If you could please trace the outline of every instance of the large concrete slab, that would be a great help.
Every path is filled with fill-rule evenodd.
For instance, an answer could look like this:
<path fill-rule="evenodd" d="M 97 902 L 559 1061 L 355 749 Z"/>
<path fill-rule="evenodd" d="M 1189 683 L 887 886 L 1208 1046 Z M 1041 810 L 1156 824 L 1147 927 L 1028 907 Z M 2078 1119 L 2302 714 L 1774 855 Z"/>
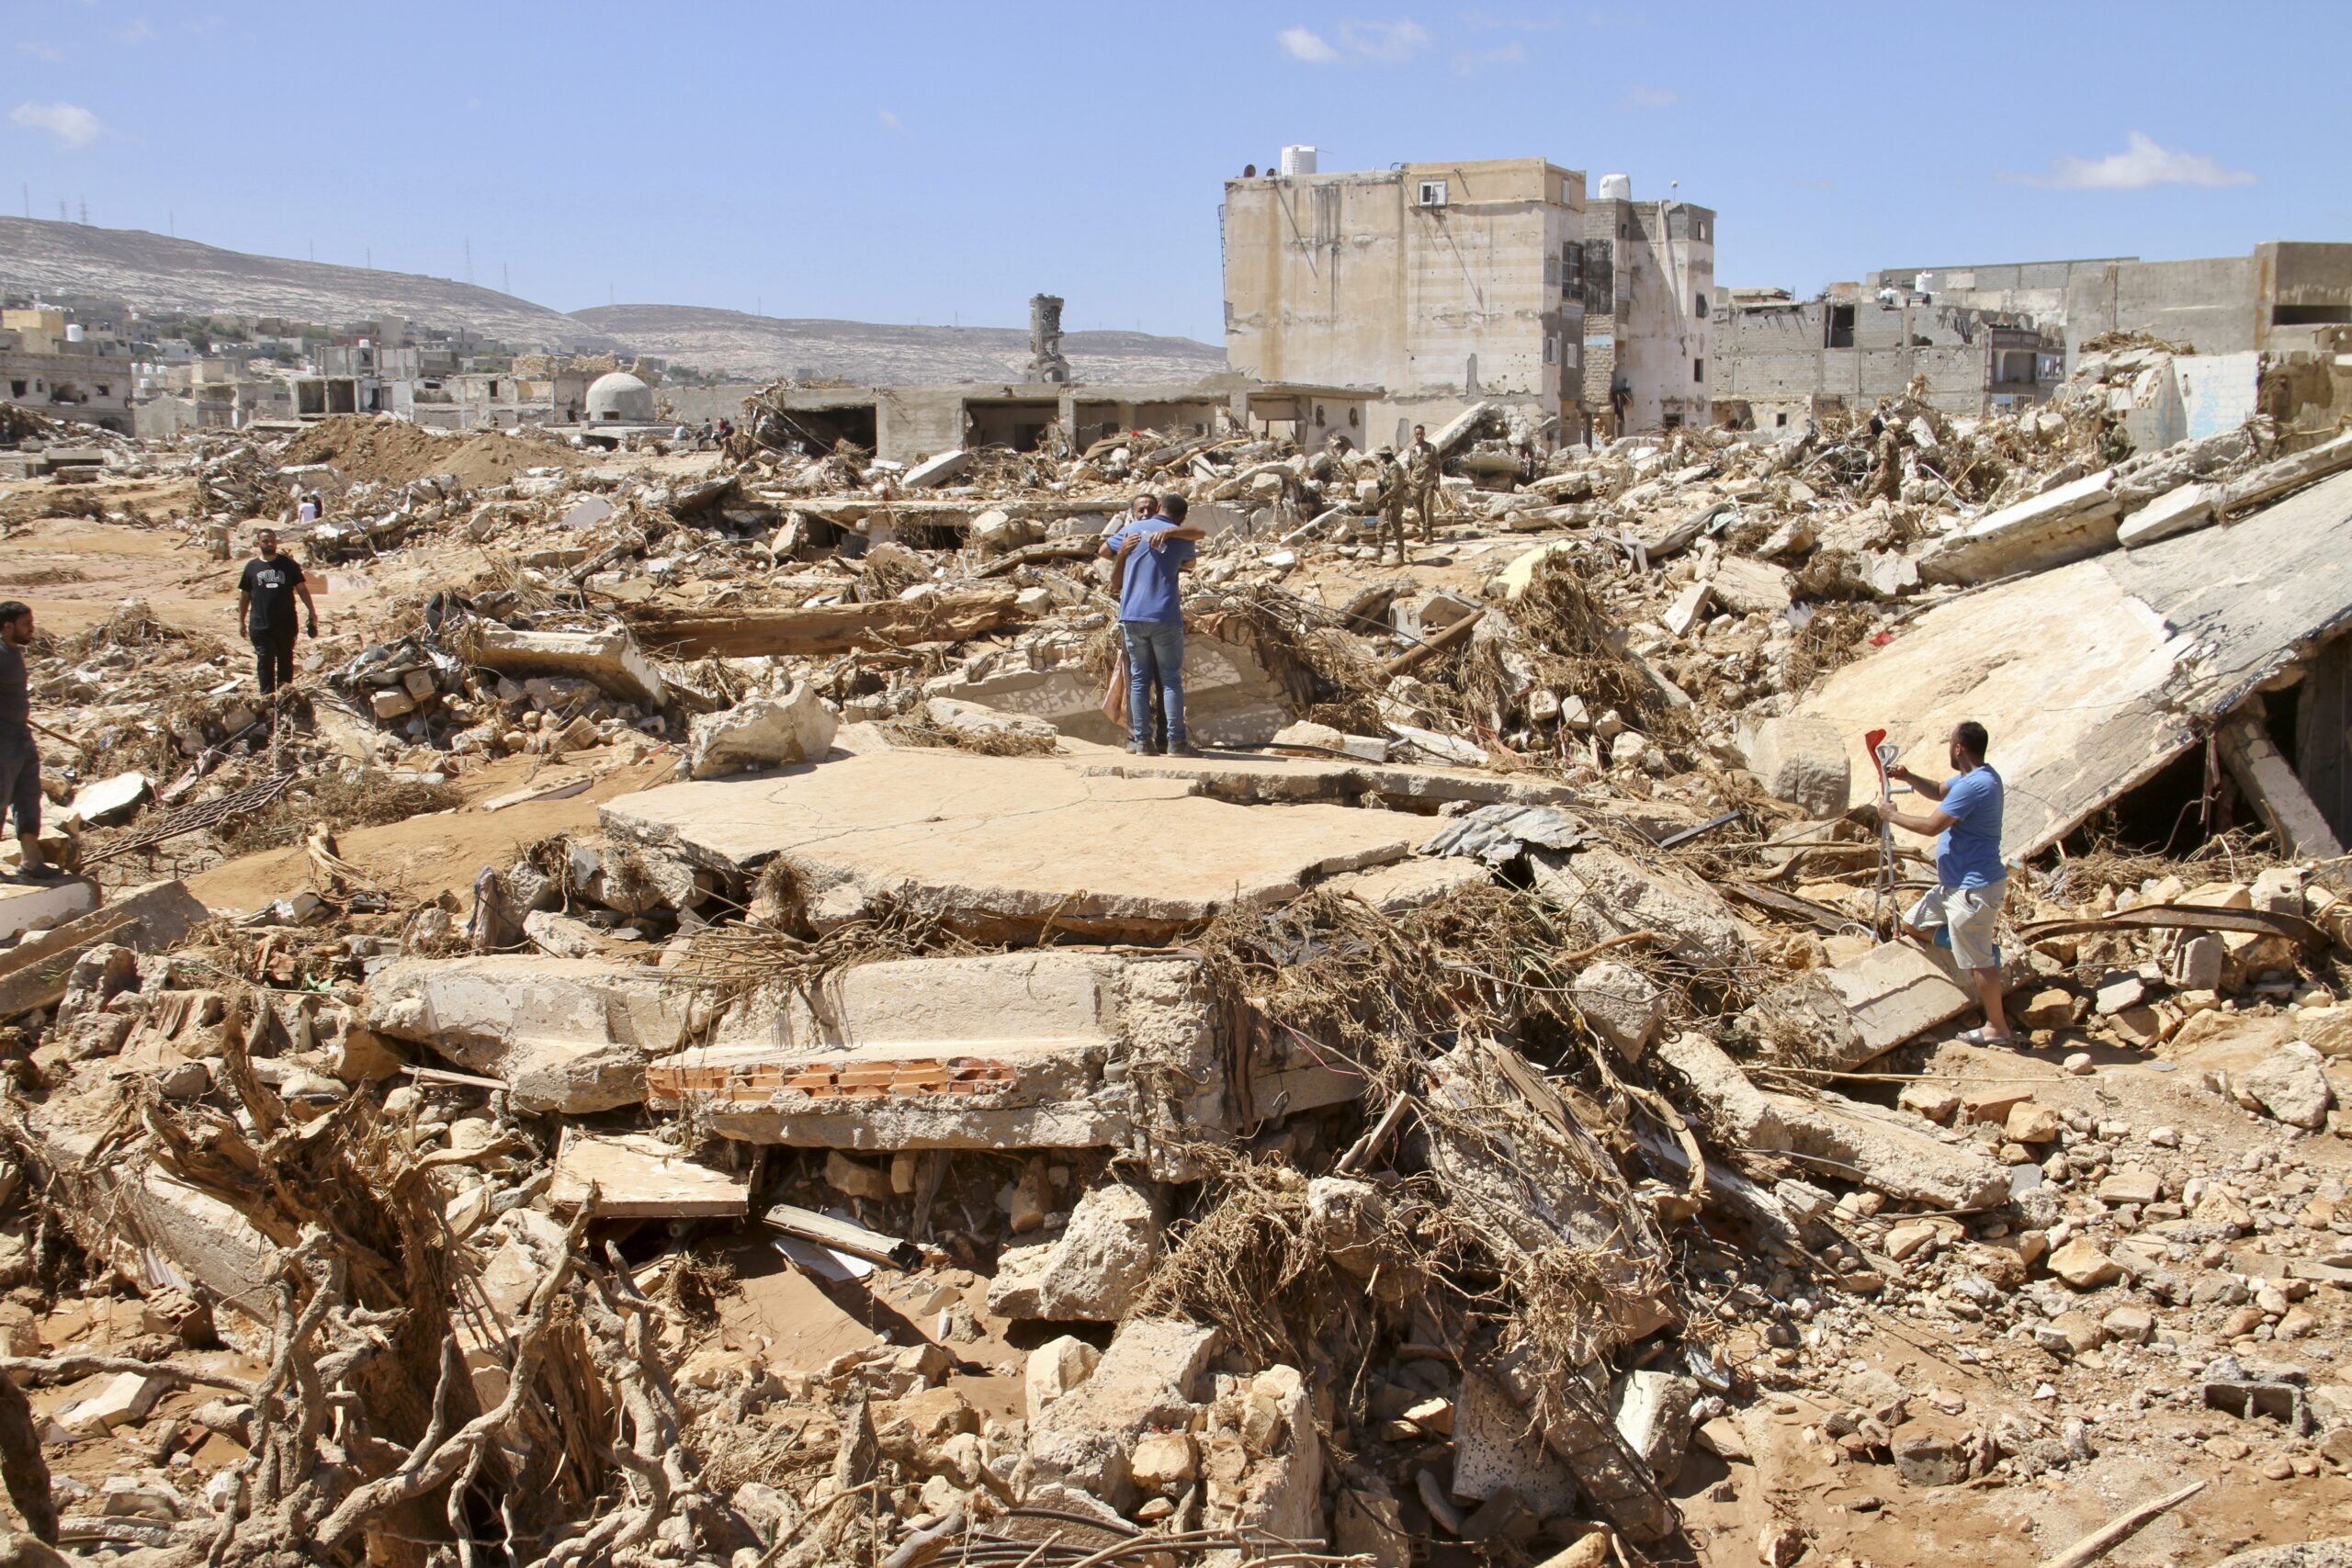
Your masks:
<path fill-rule="evenodd" d="M 1188 731 L 1195 743 L 1205 747 L 1263 744 L 1294 718 L 1281 688 L 1246 645 L 1194 630 L 1186 638 L 1184 667 L 1185 705 Z M 927 688 L 927 692 L 1054 723 L 1065 735 L 1109 744 L 1125 743 L 1125 730 L 1106 718 L 1101 710 L 1103 679 L 1071 667 L 994 672 L 980 679 L 940 682 Z"/>
<path fill-rule="evenodd" d="M 1919 558 L 1919 575 L 1929 582 L 1983 582 L 2021 571 L 2036 571 L 2096 554 L 2115 546 L 2120 506 L 2113 493 L 2114 469 L 2106 469 L 1991 513 L 1937 543 Z"/>
<path fill-rule="evenodd" d="M 1959 598 L 1928 611 L 1887 647 L 1833 673 L 1800 711 L 1835 722 L 1846 738 L 1855 779 L 1876 776 L 1861 737 L 1883 726 L 1915 768 L 1933 773 L 1952 723 L 1973 717 L 1991 731 L 1993 761 L 2008 784 L 2003 852 L 2012 863 L 2043 848 L 2147 778 L 2200 738 L 2199 722 L 2217 718 L 2320 643 L 2352 626 L 2352 475 L 2337 475 L 2245 519 L 2083 561 Z"/>
<path fill-rule="evenodd" d="M 652 1099 L 690 1104 L 696 1119 L 723 1135 L 752 1141 L 858 1149 L 1107 1147 L 1126 1149 L 1171 1172 L 1182 1163 L 1181 1142 L 1246 1128 L 1264 1108 L 1297 1111 L 1356 1097 L 1363 1079 L 1297 1052 L 1286 1039 L 1247 1028 L 1216 1006 L 1198 959 L 1185 954 L 1127 954 L 1050 949 L 966 957 L 890 961 L 856 966 L 831 975 L 814 993 L 753 994 L 728 1014 L 710 1043 L 662 1058 L 646 1074 Z"/>
<path fill-rule="evenodd" d="M 638 1103 L 645 1098 L 645 1065 L 650 1057 L 677 1051 L 694 1023 L 693 995 L 652 969 L 536 954 L 401 960 L 388 965 L 369 980 L 369 1025 L 385 1035 L 426 1045 L 464 1070 L 505 1079 L 519 1110 L 578 1114 Z"/>
<path fill-rule="evenodd" d="M 735 874 L 780 859 L 794 873 L 815 926 L 829 930 L 887 900 L 928 913 L 977 938 L 1016 939 L 1043 930 L 1162 942 L 1230 908 L 1283 904 L 1328 875 L 1403 859 L 1425 825 L 1408 814 L 1317 805 L 1244 807 L 1202 797 L 1189 780 L 1093 777 L 1050 758 L 996 758 L 936 749 L 873 752 L 751 779 L 683 783 L 614 800 L 600 809 L 605 832 Z"/>

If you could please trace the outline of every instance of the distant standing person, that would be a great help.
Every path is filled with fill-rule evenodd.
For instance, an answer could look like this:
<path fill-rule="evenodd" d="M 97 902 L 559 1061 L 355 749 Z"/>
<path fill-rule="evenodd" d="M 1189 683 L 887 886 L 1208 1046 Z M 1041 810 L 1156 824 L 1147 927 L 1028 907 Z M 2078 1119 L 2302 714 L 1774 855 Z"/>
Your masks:
<path fill-rule="evenodd" d="M 279 552 L 276 531 L 264 528 L 256 536 L 257 558 L 247 562 L 240 581 L 239 611 L 241 631 L 252 642 L 255 654 L 258 689 L 265 697 L 293 680 L 293 651 L 297 636 L 296 599 L 298 595 L 306 613 L 308 636 L 318 637 L 315 606 L 300 563 Z"/>
<path fill-rule="evenodd" d="M 1901 779 L 1939 808 L 1917 814 L 1896 812 L 1883 793 L 1879 805 L 1881 818 L 1892 826 L 1920 834 L 1935 834 L 1938 886 L 1925 895 L 1903 919 L 1914 939 L 1928 940 L 1937 925 L 1946 929 L 1955 962 L 1973 976 L 1986 1023 L 1961 1036 L 1968 1043 L 2006 1043 L 2016 1039 L 2004 1013 L 2003 987 L 1995 941 L 1997 922 L 2007 892 L 2007 868 L 2000 856 L 2006 784 L 1985 760 L 1990 737 L 1983 725 L 1971 721 L 1957 724 L 1949 737 L 1950 762 L 1958 771 L 1939 783 L 1898 766 L 1887 777 Z"/>
<path fill-rule="evenodd" d="M 1102 558 L 1121 560 L 1120 627 L 1129 665 L 1129 752 L 1154 755 L 1150 714 L 1152 690 L 1159 691 L 1167 726 L 1166 754 L 1196 758 L 1186 729 L 1182 684 L 1184 637 L 1181 599 L 1181 573 L 1196 556 L 1195 543 L 1204 532 L 1187 524 L 1189 504 L 1184 496 L 1170 494 L 1161 498 L 1158 515 L 1130 518 L 1102 542 L 1098 552 Z"/>
<path fill-rule="evenodd" d="M 1412 430 L 1412 441 L 1407 451 L 1404 463 L 1408 492 L 1419 517 L 1420 539 L 1425 543 L 1434 542 L 1434 513 L 1440 488 L 1441 468 L 1438 453 L 1427 437 L 1424 425 L 1416 424 Z"/>
<path fill-rule="evenodd" d="M 301 498 L 298 506 L 298 522 L 305 525 L 315 524 L 320 518 L 320 505 L 315 493 L 305 493 Z"/>
<path fill-rule="evenodd" d="M 0 602 L 0 801 L 11 809 L 21 852 L 20 875 L 40 880 L 55 880 L 64 874 L 48 863 L 39 848 L 41 804 L 39 753 L 30 727 L 28 682 L 24 652 L 35 637 L 33 611 L 21 601 Z"/>

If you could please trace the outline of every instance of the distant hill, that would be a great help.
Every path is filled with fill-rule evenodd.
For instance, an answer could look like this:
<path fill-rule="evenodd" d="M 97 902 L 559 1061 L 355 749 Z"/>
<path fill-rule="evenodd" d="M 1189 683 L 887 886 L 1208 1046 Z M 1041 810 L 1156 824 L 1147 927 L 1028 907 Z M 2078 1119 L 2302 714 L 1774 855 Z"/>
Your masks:
<path fill-rule="evenodd" d="M 760 380 L 804 370 L 861 383 L 987 381 L 1017 378 L 1030 356 L 1026 329 L 894 325 L 763 317 L 731 310 L 654 304 L 600 307 L 568 314 L 494 290 L 426 276 L 254 255 L 149 232 L 0 217 L 0 292 L 113 297 L 148 313 L 279 315 L 333 325 L 395 313 L 422 327 L 465 328 L 524 349 L 612 351 L 652 355 L 734 379 Z M 1121 332 L 1080 332 L 1066 335 L 1063 349 L 1079 378 L 1093 380 L 1189 380 L 1225 368 L 1222 348 L 1184 338 Z"/>
<path fill-rule="evenodd" d="M 858 383 L 996 381 L 1019 378 L 1031 355 L 1027 329 L 872 324 L 847 321 L 773 318 L 724 310 L 664 305 L 617 305 L 574 311 L 575 321 L 642 352 L 733 379 L 758 380 L 806 370 Z M 1189 381 L 1226 368 L 1223 350 L 1194 340 L 1124 331 L 1067 333 L 1062 348 L 1080 380 Z"/>
<path fill-rule="evenodd" d="M 462 327 L 526 348 L 601 350 L 617 346 L 570 315 L 493 290 L 434 276 L 254 255 L 145 231 L 113 230 L 40 220 L 0 217 L 0 290 L 48 294 L 88 294 L 124 299 L 142 312 L 278 315 L 332 325 L 396 313 L 415 323 L 448 329 Z"/>

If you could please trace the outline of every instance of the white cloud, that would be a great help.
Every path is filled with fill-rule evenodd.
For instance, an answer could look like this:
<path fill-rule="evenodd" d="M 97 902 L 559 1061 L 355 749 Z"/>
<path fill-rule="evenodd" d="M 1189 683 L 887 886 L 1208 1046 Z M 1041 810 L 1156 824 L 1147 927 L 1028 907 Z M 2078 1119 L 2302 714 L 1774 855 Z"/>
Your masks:
<path fill-rule="evenodd" d="M 1413 20 L 1401 18 L 1394 21 L 1350 21 L 1340 24 L 1340 42 L 1351 54 L 1365 60 L 1391 63 L 1402 62 L 1421 50 L 1430 40 L 1428 31 Z"/>
<path fill-rule="evenodd" d="M 877 110 L 879 121 L 888 130 L 898 131 L 903 129 L 902 122 L 897 115 L 887 108 Z"/>
<path fill-rule="evenodd" d="M 2047 175 L 2002 175 L 2003 180 L 2047 188 L 2140 190 L 2160 185 L 2181 185 L 2208 187 L 2256 185 L 2257 176 L 2250 171 L 2230 169 L 2210 157 L 2165 149 L 2141 130 L 2128 131 L 2126 150 L 2103 158 L 2086 159 L 2067 155 L 2057 157 Z"/>
<path fill-rule="evenodd" d="M 16 46 L 21 52 L 39 60 L 51 63 L 62 62 L 66 57 L 62 50 L 52 45 L 33 41 L 19 41 Z"/>
<path fill-rule="evenodd" d="M 117 32 L 118 40 L 126 45 L 139 45 L 154 39 L 160 36 L 156 28 L 145 17 L 136 18 Z"/>
<path fill-rule="evenodd" d="M 1645 109 L 1659 109 L 1671 107 L 1678 102 L 1679 95 L 1672 90 L 1639 85 L 1634 85 L 1628 89 L 1618 107 Z"/>
<path fill-rule="evenodd" d="M 1292 58 L 1313 64 L 1351 63 L 1400 63 L 1421 51 L 1431 41 L 1429 30 L 1408 17 L 1391 20 L 1350 19 L 1340 23 L 1336 43 L 1304 25 L 1283 28 L 1276 36 L 1279 46 Z"/>
<path fill-rule="evenodd" d="M 1337 62 L 1340 58 L 1338 51 L 1317 33 L 1303 26 L 1295 26 L 1280 30 L 1277 40 L 1283 51 L 1295 59 L 1312 63 L 1329 63 Z"/>
<path fill-rule="evenodd" d="M 1512 66 L 1523 62 L 1526 51 L 1522 43 L 1515 39 L 1495 48 L 1456 54 L 1454 61 L 1456 74 L 1470 75 L 1489 68 Z"/>
<path fill-rule="evenodd" d="M 9 115 L 10 122 L 24 129 L 45 130 L 57 137 L 68 148 L 83 148 L 96 141 L 104 130 L 96 115 L 79 106 L 68 104 L 39 104 L 28 102 L 17 105 Z"/>

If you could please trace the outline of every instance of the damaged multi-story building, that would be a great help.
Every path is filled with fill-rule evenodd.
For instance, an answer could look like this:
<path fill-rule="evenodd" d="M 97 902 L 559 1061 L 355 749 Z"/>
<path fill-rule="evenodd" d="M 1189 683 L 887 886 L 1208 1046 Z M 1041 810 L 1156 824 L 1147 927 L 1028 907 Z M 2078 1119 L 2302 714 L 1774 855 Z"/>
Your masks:
<path fill-rule="evenodd" d="M 120 344 L 93 337 L 63 310 L 38 306 L 0 311 L 0 400 L 129 434 L 132 425 L 130 405 L 135 376 L 134 366 Z"/>
<path fill-rule="evenodd" d="M 1709 401 L 1707 324 L 1713 307 L 1714 211 L 1678 200 L 1634 202 L 1626 175 L 1608 175 L 1589 201 L 1585 173 L 1538 158 L 1403 164 L 1377 171 L 1319 172 L 1312 148 L 1290 148 L 1280 169 L 1227 181 L 1222 212 L 1227 362 L 1238 374 L 1385 389 L 1369 411 L 1374 443 L 1404 442 L 1415 423 L 1433 429 L 1483 400 L 1520 415 L 1532 440 L 1549 446 L 1626 430 L 1704 422 Z"/>

